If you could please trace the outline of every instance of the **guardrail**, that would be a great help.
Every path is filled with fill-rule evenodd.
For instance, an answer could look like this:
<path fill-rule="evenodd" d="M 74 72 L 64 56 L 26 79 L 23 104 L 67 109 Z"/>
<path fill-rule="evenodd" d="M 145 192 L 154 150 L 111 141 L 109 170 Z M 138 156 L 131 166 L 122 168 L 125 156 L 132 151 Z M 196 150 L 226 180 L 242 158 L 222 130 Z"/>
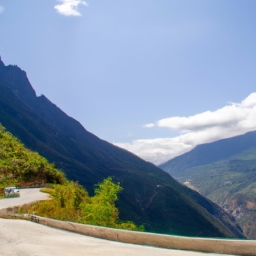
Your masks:
<path fill-rule="evenodd" d="M 65 230 L 98 238 L 127 243 L 160 247 L 164 248 L 185 250 L 201 252 L 214 253 L 226 254 L 241 255 L 256 255 L 256 240 L 218 239 L 202 238 L 195 238 L 175 236 L 158 234 L 142 232 L 138 232 L 116 229 L 102 227 L 90 225 L 86 225 L 82 224 L 64 221 L 55 220 L 38 216 L 35 216 L 36 222 L 52 227 Z"/>

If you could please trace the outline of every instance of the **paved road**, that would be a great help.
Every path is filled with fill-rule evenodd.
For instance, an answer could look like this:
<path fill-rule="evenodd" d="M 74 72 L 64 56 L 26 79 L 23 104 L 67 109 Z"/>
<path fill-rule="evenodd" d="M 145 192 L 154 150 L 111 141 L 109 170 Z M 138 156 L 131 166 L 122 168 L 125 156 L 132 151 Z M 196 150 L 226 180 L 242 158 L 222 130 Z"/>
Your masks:
<path fill-rule="evenodd" d="M 20 197 L 14 198 L 7 198 L 0 200 L 0 209 L 7 208 L 9 207 L 22 205 L 28 203 L 32 203 L 30 202 L 41 200 L 45 200 L 49 198 L 49 195 L 45 193 L 40 192 L 40 188 L 33 188 L 31 189 L 21 189 L 20 192 Z"/>
<path fill-rule="evenodd" d="M 65 256 L 91 255 L 104 256 L 182 256 L 216 256 L 221 254 L 208 254 L 192 252 L 157 248 L 109 241 L 101 239 L 94 238 L 49 227 L 23 220 L 18 220 L 0 219 L 0 255 L 7 256 L 54 256 L 58 255 Z"/>
<path fill-rule="evenodd" d="M 193 252 L 164 249 L 116 242 L 90 237 L 49 227 L 23 220 L 0 219 L 0 255 L 7 256 L 50 256 L 55 255 L 70 256 L 82 255 L 115 256 L 167 256 L 216 256 L 221 254 L 208 254 Z M 43 193 L 37 188 L 33 189 L 24 189 L 20 190 L 21 197 L 17 198 L 5 199 L 0 200 L 0 209 L 24 204 L 39 200 L 44 200 L 48 198 L 48 194 Z"/>

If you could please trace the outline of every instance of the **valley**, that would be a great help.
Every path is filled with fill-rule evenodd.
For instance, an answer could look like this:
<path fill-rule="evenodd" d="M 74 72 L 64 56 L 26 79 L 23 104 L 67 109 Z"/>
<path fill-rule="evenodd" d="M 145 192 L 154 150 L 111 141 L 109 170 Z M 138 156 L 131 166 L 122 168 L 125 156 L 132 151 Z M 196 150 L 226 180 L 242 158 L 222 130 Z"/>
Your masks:
<path fill-rule="evenodd" d="M 35 92 L 28 79 L 26 73 L 17 66 L 9 65 L 7 66 L 0 60 L 0 123 L 29 149 L 37 152 L 55 165 L 59 169 L 65 173 L 66 177 L 82 185 L 93 196 L 95 184 L 98 184 L 111 175 L 115 183 L 120 183 L 123 189 L 119 195 L 119 199 L 116 203 L 121 221 L 131 220 L 138 226 L 143 225 L 146 231 L 151 232 L 176 235 L 196 236 L 200 232 L 201 236 L 208 237 L 244 237 L 240 228 L 234 220 L 220 207 L 206 198 L 179 183 L 164 171 L 152 164 L 123 149 L 117 147 L 101 139 L 89 132 L 77 121 L 69 116 L 43 95 L 37 97 Z M 55 166 L 50 165 L 50 170 Z M 59 176 L 60 182 L 63 177 Z M 30 173 L 29 168 L 25 170 Z"/>
<path fill-rule="evenodd" d="M 206 0 L 161 1 L 150 0 L 132 1 L 100 1 L 86 0 L 18 1 L 2 0 L 0 4 L 1 35 L 0 56 L 0 256 L 104 255 L 143 256 L 168 256 L 239 255 L 256 256 L 256 66 L 255 34 L 256 14 L 256 0 L 241 1 Z"/>
<path fill-rule="evenodd" d="M 219 205 L 234 217 L 234 218 L 240 225 L 247 236 L 251 239 L 256 239 L 256 227 L 255 223 L 256 213 L 256 150 L 255 144 L 256 132 L 251 132 L 244 135 L 208 144 L 203 145 L 163 165 L 162 168 L 167 171 L 182 183 L 186 182 L 195 187 L 199 193 L 207 197 Z M 203 151 L 200 147 L 204 148 Z"/>

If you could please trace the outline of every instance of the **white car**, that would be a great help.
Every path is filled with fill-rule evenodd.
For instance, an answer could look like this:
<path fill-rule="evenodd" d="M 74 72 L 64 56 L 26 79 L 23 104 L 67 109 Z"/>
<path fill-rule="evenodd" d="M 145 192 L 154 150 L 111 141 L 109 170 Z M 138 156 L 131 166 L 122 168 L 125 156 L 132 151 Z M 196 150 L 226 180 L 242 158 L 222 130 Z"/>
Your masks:
<path fill-rule="evenodd" d="M 4 190 L 6 196 L 14 194 L 19 194 L 19 189 L 16 187 L 6 187 Z"/>

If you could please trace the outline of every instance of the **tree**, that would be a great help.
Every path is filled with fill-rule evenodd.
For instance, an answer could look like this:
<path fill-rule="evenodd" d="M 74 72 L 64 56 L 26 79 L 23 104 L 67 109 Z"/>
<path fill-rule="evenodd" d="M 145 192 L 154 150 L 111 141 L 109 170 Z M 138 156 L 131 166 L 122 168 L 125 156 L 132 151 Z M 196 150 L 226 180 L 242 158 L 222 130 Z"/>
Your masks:
<path fill-rule="evenodd" d="M 82 214 L 81 221 L 84 223 L 103 226 L 110 226 L 115 227 L 118 219 L 119 212 L 114 203 L 118 198 L 117 194 L 123 189 L 118 182 L 118 185 L 113 182 L 111 177 L 109 177 L 95 187 L 95 196 L 93 196 L 87 204 L 83 205 L 82 210 Z"/>

